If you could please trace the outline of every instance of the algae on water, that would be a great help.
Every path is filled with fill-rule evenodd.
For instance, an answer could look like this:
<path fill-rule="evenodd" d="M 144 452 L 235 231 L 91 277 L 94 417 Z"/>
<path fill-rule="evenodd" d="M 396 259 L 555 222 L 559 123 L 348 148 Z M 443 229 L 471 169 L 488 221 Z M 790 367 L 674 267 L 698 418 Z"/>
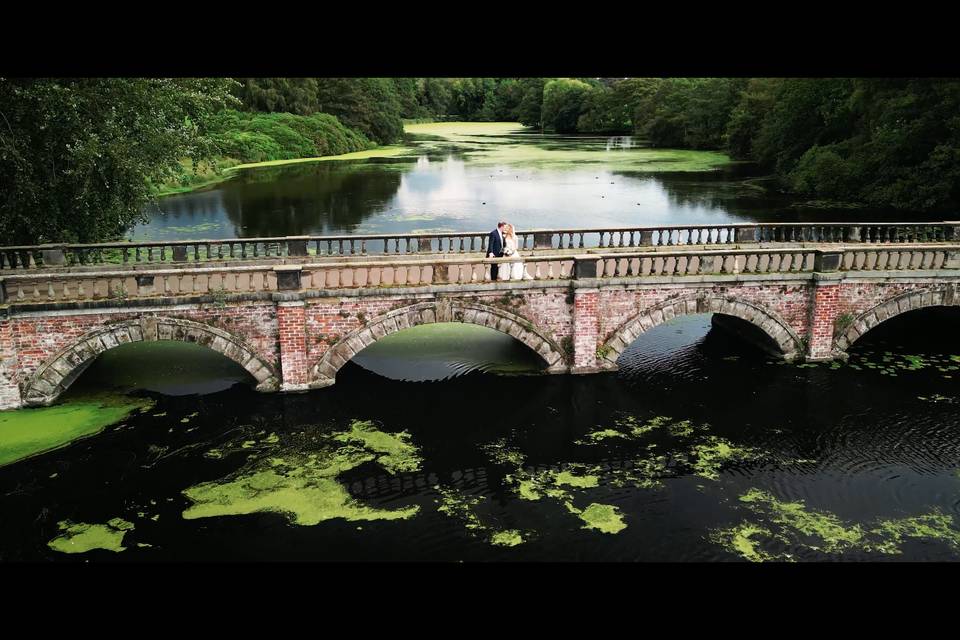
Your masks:
<path fill-rule="evenodd" d="M 223 480 L 202 483 L 184 490 L 183 494 L 193 502 L 182 514 L 185 519 L 269 512 L 282 513 L 290 522 L 300 525 L 312 525 L 334 518 L 349 520 L 390 520 L 411 518 L 419 511 L 419 506 L 388 510 L 369 507 L 353 499 L 347 490 L 336 478 L 340 474 L 368 462 L 376 462 L 390 474 L 418 470 L 421 460 L 417 448 L 410 443 L 408 433 L 391 434 L 378 431 L 371 422 L 353 421 L 348 430 L 320 438 L 318 442 L 297 448 L 292 445 L 284 446 L 276 434 L 271 434 L 260 441 L 246 441 L 258 445 L 270 445 L 275 449 L 269 457 L 252 456 L 242 469 Z M 223 449 L 216 449 L 218 457 L 223 455 Z"/>
<path fill-rule="evenodd" d="M 919 516 L 880 521 L 872 525 L 845 523 L 833 513 L 809 508 L 803 501 L 786 502 L 778 499 L 771 493 L 754 488 L 741 495 L 739 499 L 761 522 L 745 521 L 732 527 L 715 530 L 709 535 L 710 539 L 746 559 L 753 561 L 792 561 L 792 554 L 768 552 L 759 547 L 763 540 L 772 541 L 795 548 L 830 554 L 840 554 L 851 551 L 877 552 L 887 554 L 899 554 L 906 538 L 938 540 L 960 552 L 960 532 L 955 525 L 953 517 L 935 510 Z"/>
<path fill-rule="evenodd" d="M 82 553 L 95 549 L 103 549 L 119 553 L 127 548 L 121 545 L 126 532 L 134 528 L 133 524 L 119 518 L 113 518 L 105 524 L 75 523 L 69 520 L 65 520 L 58 523 L 59 529 L 63 532 L 47 544 L 50 548 L 65 553 Z"/>
<path fill-rule="evenodd" d="M 434 487 L 441 495 L 439 512 L 462 521 L 466 529 L 473 535 L 483 535 L 489 543 L 498 546 L 516 546 L 525 542 L 530 539 L 531 533 L 513 529 L 502 529 L 484 523 L 476 512 L 476 507 L 485 501 L 484 497 L 467 495 L 455 489 L 438 486 Z"/>
<path fill-rule="evenodd" d="M 105 394 L 78 395 L 67 399 L 63 403 L 48 407 L 21 409 L 0 412 L 0 466 L 9 464 L 65 446 L 79 439 L 100 433 L 109 425 L 117 423 L 138 409 L 146 409 L 153 406 L 153 401 L 143 398 Z"/>

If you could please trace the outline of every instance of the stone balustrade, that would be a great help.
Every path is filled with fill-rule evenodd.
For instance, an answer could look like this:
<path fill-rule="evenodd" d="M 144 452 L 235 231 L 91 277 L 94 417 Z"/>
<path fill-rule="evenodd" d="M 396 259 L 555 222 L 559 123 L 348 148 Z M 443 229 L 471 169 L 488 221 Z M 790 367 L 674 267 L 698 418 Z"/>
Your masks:
<path fill-rule="evenodd" d="M 363 258 L 367 256 L 388 256 L 428 254 L 483 254 L 487 249 L 488 232 L 451 232 L 453 233 L 304 236 L 84 244 L 60 244 L 0 247 L 0 270 L 87 266 L 134 265 L 287 258 Z M 864 243 L 871 244 L 952 242 L 960 239 L 960 222 L 932 222 L 928 223 L 780 223 L 658 226 L 621 228 L 536 230 L 518 231 L 520 250 L 629 249 L 635 247 L 669 247 L 687 245 L 739 245 L 753 243 Z"/>
<path fill-rule="evenodd" d="M 110 300 L 121 302 L 129 298 L 213 296 L 215 300 L 228 295 L 283 291 L 419 287 L 437 285 L 491 283 L 491 266 L 499 264 L 505 274 L 516 258 L 487 259 L 474 257 L 455 258 L 443 255 L 421 260 L 385 261 L 336 261 L 295 265 L 215 266 L 178 269 L 91 271 L 41 271 L 0 276 L 0 304 L 26 304 Z M 541 281 L 594 278 L 601 279 L 746 274 L 786 274 L 806 272 L 919 270 L 960 269 L 960 245 L 914 245 L 894 247 L 826 249 L 800 248 L 772 249 L 768 248 L 656 252 L 627 252 L 573 255 L 522 255 L 526 280 Z"/>

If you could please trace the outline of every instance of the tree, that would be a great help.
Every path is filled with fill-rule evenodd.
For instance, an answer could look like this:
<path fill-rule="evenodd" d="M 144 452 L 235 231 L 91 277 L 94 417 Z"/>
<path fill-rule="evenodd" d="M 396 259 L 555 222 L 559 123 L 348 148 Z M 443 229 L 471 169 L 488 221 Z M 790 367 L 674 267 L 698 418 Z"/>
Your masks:
<path fill-rule="evenodd" d="M 617 84 L 601 84 L 593 88 L 585 97 L 582 106 L 582 113 L 577 124 L 577 131 L 582 132 L 623 133 L 631 131 L 630 106 L 625 92 L 617 90 Z"/>
<path fill-rule="evenodd" d="M 550 128 L 559 133 L 575 132 L 584 99 L 591 90 L 591 86 L 579 80 L 567 79 L 556 79 L 546 83 L 543 90 L 543 100 L 541 120 L 544 126 Z"/>
<path fill-rule="evenodd" d="M 391 78 L 400 108 L 400 115 L 404 118 L 417 118 L 422 117 L 424 113 L 418 100 L 418 82 L 416 78 Z"/>
<path fill-rule="evenodd" d="M 96 79 L 46 78 L 42 79 L 0 79 L 0 209 L 0 233 L 5 243 L 90 242 L 116 237 L 132 224 L 145 219 L 141 211 L 150 197 L 150 183 L 171 179 L 180 173 L 180 160 L 187 157 L 195 163 L 213 158 L 218 150 L 206 135 L 207 121 L 214 112 L 237 101 L 229 93 L 237 84 L 229 79 Z"/>
<path fill-rule="evenodd" d="M 516 119 L 516 112 L 524 94 L 523 87 L 518 79 L 508 78 L 499 80 L 494 91 L 488 95 L 484 105 L 483 112 L 490 121 L 511 121 Z"/>
<path fill-rule="evenodd" d="M 422 78 L 418 85 L 418 99 L 422 109 L 428 114 L 437 117 L 445 115 L 449 112 L 450 105 L 452 98 L 452 93 L 450 83 L 447 79 L 439 78 Z"/>
<path fill-rule="evenodd" d="M 525 78 L 520 81 L 523 92 L 523 96 L 516 110 L 516 119 L 525 126 L 530 127 L 541 127 L 541 123 L 543 92 L 545 81 L 543 78 Z"/>
<path fill-rule="evenodd" d="M 237 93 L 246 108 L 251 111 L 284 112 L 302 115 L 311 115 L 317 111 L 317 81 L 313 78 L 248 78 L 243 80 L 242 84 Z"/>
<path fill-rule="evenodd" d="M 755 78 L 750 80 L 740 96 L 738 104 L 731 112 L 726 128 L 725 139 L 728 152 L 735 159 L 750 159 L 754 157 L 754 142 L 758 135 L 764 119 L 773 106 L 781 79 L 773 78 Z"/>
<path fill-rule="evenodd" d="M 382 78 L 317 78 L 318 87 L 317 96 L 318 110 L 336 116 L 343 124 L 359 130 L 372 140 L 380 144 L 390 144 L 400 139 L 403 134 L 403 125 L 400 114 L 401 106 L 394 85 L 390 79 Z"/>

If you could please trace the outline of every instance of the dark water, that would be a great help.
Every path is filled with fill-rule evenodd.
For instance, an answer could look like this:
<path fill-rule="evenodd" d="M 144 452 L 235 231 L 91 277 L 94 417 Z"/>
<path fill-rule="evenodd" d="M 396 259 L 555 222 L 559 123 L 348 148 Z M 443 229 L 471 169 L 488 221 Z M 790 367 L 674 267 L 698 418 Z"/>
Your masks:
<path fill-rule="evenodd" d="M 130 231 L 131 238 L 158 240 L 325 234 L 365 234 L 462 231 L 492 229 L 498 220 L 509 219 L 521 229 L 792 221 L 833 221 L 865 216 L 872 221 L 933 218 L 917 213 L 827 208 L 765 190 L 754 165 L 732 162 L 705 172 L 680 170 L 711 154 L 705 152 L 653 150 L 637 145 L 625 146 L 619 138 L 487 133 L 438 142 L 415 137 L 405 155 L 356 161 L 330 161 L 244 170 L 237 177 L 206 190 L 165 197 L 145 211 L 151 221 Z M 656 160 L 652 165 L 643 160 L 649 156 Z"/>
<path fill-rule="evenodd" d="M 960 317 L 946 310 L 923 310 L 887 322 L 856 344 L 849 365 L 798 366 L 777 363 L 737 338 L 711 326 L 709 315 L 684 317 L 648 332 L 623 354 L 619 373 L 589 376 L 503 376 L 484 373 L 492 343 L 458 340 L 464 354 L 456 377 L 440 382 L 391 381 L 352 363 L 342 369 L 335 387 L 303 394 L 262 396 L 243 383 L 202 395 L 180 395 L 182 388 L 150 392 L 158 405 L 99 435 L 38 457 L 0 468 L 0 554 L 4 560 L 486 560 L 727 561 L 744 559 L 719 534 L 746 523 L 773 532 L 756 538 L 756 548 L 776 560 L 959 560 L 960 548 L 949 536 L 960 536 L 960 346 L 951 330 Z M 296 525 L 277 512 L 184 520 L 182 513 L 192 503 L 181 492 L 195 484 L 232 478 L 256 455 L 278 455 L 296 438 L 348 429 L 352 420 L 372 420 L 383 432 L 407 431 L 423 457 L 418 471 L 391 473 L 374 461 L 352 468 L 337 478 L 359 505 L 392 510 L 418 505 L 420 512 L 405 521 L 329 519 L 310 526 Z M 589 528 L 558 499 L 523 500 L 505 476 L 587 468 L 599 479 L 596 487 L 567 488 L 567 498 L 579 510 L 592 503 L 615 506 L 626 528 L 612 534 Z M 103 550 L 68 556 L 47 547 L 62 520 L 102 524 L 117 516 L 133 523 L 121 554 Z M 863 544 L 830 543 L 839 536 L 935 513 L 947 523 L 939 534 L 902 535 L 887 554 Z M 124 364 L 120 347 L 86 372 L 76 385 L 132 384 L 158 388 L 154 381 L 116 379 Z M 471 510 L 486 528 L 479 532 L 438 509 L 442 491 L 478 500 Z M 719 442 L 752 454 L 719 462 L 713 475 L 698 473 L 696 447 Z M 803 502 L 801 512 L 814 516 L 776 524 L 776 512 L 739 499 L 758 489 L 780 504 Z M 621 482 L 623 473 L 660 454 L 664 462 L 651 487 Z M 605 428 L 624 433 L 659 416 L 664 424 L 637 438 L 612 438 L 585 445 L 586 434 Z M 277 443 L 211 460 L 204 452 L 275 432 Z M 521 469 L 496 459 L 484 445 L 497 442 L 525 456 Z M 489 531 L 520 529 L 527 541 L 514 547 L 494 546 Z M 367 352 L 367 365 L 403 357 L 402 347 Z M 223 370 L 206 376 L 232 383 L 230 365 L 210 354 Z M 412 340 L 420 363 L 430 360 L 428 340 Z M 437 351 L 442 361 L 449 337 L 437 333 Z M 157 361 L 152 371 L 161 377 L 167 373 Z"/>

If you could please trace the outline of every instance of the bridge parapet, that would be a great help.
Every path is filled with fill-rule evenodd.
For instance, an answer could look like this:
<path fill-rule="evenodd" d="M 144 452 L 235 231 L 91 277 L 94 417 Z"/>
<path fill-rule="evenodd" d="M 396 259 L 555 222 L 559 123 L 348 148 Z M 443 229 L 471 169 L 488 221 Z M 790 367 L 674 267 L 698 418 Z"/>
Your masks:
<path fill-rule="evenodd" d="M 7 305 L 108 300 L 121 303 L 131 298 L 207 296 L 222 304 L 228 296 L 294 291 L 358 289 L 393 290 L 414 287 L 492 283 L 491 266 L 498 265 L 505 274 L 516 258 L 489 259 L 474 257 L 435 256 L 428 259 L 389 261 L 335 261 L 297 265 L 212 266 L 174 269 L 94 271 L 40 271 L 0 276 L 0 302 Z M 761 275 L 845 272 L 880 273 L 960 269 L 960 244 L 956 245 L 919 245 L 844 247 L 836 249 L 792 248 L 723 249 L 707 250 L 522 256 L 526 281 L 643 279 L 668 277 Z M 520 281 L 501 282 L 509 288 Z"/>
<path fill-rule="evenodd" d="M 468 231 L 442 233 L 309 236 L 122 242 L 87 244 L 56 244 L 0 247 L 0 270 L 97 265 L 147 265 L 310 257 L 363 258 L 371 256 L 413 256 L 427 254 L 459 255 L 486 252 L 487 232 Z M 628 249 L 636 247 L 677 247 L 687 245 L 737 245 L 759 243 L 840 243 L 893 244 L 960 241 L 960 221 L 914 223 L 755 223 L 704 225 L 674 225 L 588 229 L 538 229 L 518 231 L 520 249 L 526 251 L 601 249 Z"/>

